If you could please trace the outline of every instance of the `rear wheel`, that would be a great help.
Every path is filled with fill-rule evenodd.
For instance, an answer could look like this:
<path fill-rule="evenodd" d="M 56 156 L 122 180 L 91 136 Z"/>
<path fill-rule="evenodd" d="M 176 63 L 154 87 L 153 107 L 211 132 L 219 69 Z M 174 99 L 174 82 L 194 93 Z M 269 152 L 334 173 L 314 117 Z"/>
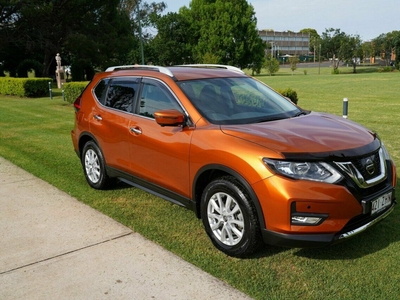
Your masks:
<path fill-rule="evenodd" d="M 253 204 L 245 189 L 237 182 L 234 177 L 227 176 L 213 181 L 206 187 L 203 193 L 201 203 L 201 214 L 203 223 L 206 231 L 214 245 L 220 250 L 231 256 L 241 257 L 253 253 L 261 243 L 261 235 L 255 209 Z"/>
<path fill-rule="evenodd" d="M 96 189 L 105 189 L 109 182 L 109 178 L 106 173 L 105 167 L 105 163 L 103 155 L 99 147 L 92 141 L 88 141 L 85 145 L 83 149 L 82 157 L 81 161 L 86 179 L 90 186 Z"/>

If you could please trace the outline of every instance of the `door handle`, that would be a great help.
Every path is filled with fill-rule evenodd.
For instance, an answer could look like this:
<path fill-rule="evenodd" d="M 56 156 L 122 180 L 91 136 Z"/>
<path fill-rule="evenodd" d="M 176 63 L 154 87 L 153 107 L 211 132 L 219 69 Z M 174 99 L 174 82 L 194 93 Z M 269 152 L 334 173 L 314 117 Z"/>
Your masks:
<path fill-rule="evenodd" d="M 94 118 L 99 121 L 102 121 L 102 117 L 99 115 L 94 115 Z"/>
<path fill-rule="evenodd" d="M 138 135 L 142 134 L 142 130 L 138 127 L 131 127 L 130 130 L 131 132 Z"/>

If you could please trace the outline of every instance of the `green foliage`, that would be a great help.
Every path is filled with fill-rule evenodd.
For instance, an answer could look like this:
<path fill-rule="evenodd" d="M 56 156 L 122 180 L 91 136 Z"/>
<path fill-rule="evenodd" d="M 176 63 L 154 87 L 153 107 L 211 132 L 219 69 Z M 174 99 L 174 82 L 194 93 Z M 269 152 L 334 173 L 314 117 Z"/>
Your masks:
<path fill-rule="evenodd" d="M 391 66 L 387 66 L 379 68 L 378 67 L 378 71 L 379 73 L 388 72 L 393 72 L 394 68 Z"/>
<path fill-rule="evenodd" d="M 221 60 L 220 57 L 213 53 L 207 52 L 202 56 L 200 63 L 209 64 L 218 64 L 220 61 Z"/>
<path fill-rule="evenodd" d="M 334 68 L 331 70 L 331 74 L 336 75 L 340 74 L 340 70 L 338 68 Z"/>
<path fill-rule="evenodd" d="M 270 55 L 268 55 L 264 62 L 263 67 L 266 69 L 270 76 L 271 76 L 279 71 L 280 65 L 279 60 L 278 60 Z"/>
<path fill-rule="evenodd" d="M 74 61 L 71 65 L 71 76 L 74 82 L 75 81 L 81 81 L 88 80 L 90 81 L 93 77 L 95 73 L 94 69 L 90 61 L 82 59 L 81 59 Z"/>
<path fill-rule="evenodd" d="M 386 61 L 386 65 L 389 65 L 391 60 L 392 53 L 395 52 L 396 54 L 396 60 L 400 59 L 397 54 L 400 54 L 400 31 L 393 31 L 388 33 L 384 33 L 378 36 L 377 38 L 373 39 L 372 44 L 373 42 L 375 52 L 374 53 L 375 55 L 380 57 Z"/>
<path fill-rule="evenodd" d="M 100 0 L 96 1 L 88 0 L 54 1 L 30 0 L 28 1 L 5 1 L 0 8 L 12 17 L 0 23 L 0 56 L 5 68 L 12 76 L 16 75 L 19 64 L 26 59 L 39 61 L 44 77 L 54 72 L 53 65 L 55 55 L 59 52 L 65 65 L 74 60 L 83 59 L 89 60 L 92 65 L 104 68 L 103 64 L 126 62 L 126 54 L 133 48 L 134 34 L 134 23 L 130 23 L 130 11 L 120 9 L 121 1 L 117 0 Z"/>
<path fill-rule="evenodd" d="M 285 88 L 287 89 L 281 89 L 275 90 L 283 96 L 289 98 L 293 103 L 297 105 L 298 103 L 298 96 L 296 91 L 290 88 Z"/>
<path fill-rule="evenodd" d="M 326 30 L 322 35 L 321 43 L 322 45 L 322 53 L 328 53 L 330 59 L 332 57 L 333 67 L 334 69 L 338 69 L 339 63 L 345 61 L 353 65 L 353 73 L 356 73 L 356 58 L 361 58 L 363 54 L 363 50 L 360 37 L 357 35 L 348 35 L 339 29 L 335 29 L 331 28 Z"/>
<path fill-rule="evenodd" d="M 63 84 L 65 100 L 66 101 L 69 103 L 73 103 L 76 99 L 76 98 L 80 96 L 83 91 L 86 87 L 89 82 L 71 82 L 69 83 L 65 83 Z"/>
<path fill-rule="evenodd" d="M 310 49 L 309 47 L 310 52 L 317 52 L 319 44 L 320 44 L 321 37 L 320 36 L 316 30 L 311 28 L 306 28 L 299 31 L 302 33 L 306 33 L 310 34 Z"/>
<path fill-rule="evenodd" d="M 22 97 L 40 97 L 45 95 L 48 91 L 48 83 L 53 80 L 50 78 L 18 78 L 4 77 L 0 77 L 0 94 L 6 95 L 10 95 Z"/>
<path fill-rule="evenodd" d="M 204 61 L 204 57 L 212 53 L 215 58 L 218 58 L 217 64 L 233 65 L 243 69 L 253 65 L 260 66 L 263 59 L 264 49 L 261 39 L 258 34 L 254 9 L 246 0 L 227 1 L 223 0 L 210 1 L 206 0 L 194 0 L 190 2 L 189 8 L 181 9 L 180 12 L 187 20 L 191 34 L 190 45 L 193 57 L 195 62 L 199 62 Z"/>
<path fill-rule="evenodd" d="M 167 65 L 177 65 L 186 63 L 190 63 L 192 59 L 192 55 L 190 47 L 190 42 L 193 34 L 188 20 L 183 15 L 175 13 L 169 13 L 166 15 L 161 17 L 156 20 L 156 25 L 158 33 L 154 39 L 150 43 L 154 52 L 154 56 L 152 61 L 154 64 Z"/>
<path fill-rule="evenodd" d="M 292 56 L 294 57 L 289 57 L 289 61 L 291 72 L 292 70 L 292 74 L 293 76 L 293 72 L 297 69 L 297 65 L 299 62 L 299 58 L 296 56 Z"/>
<path fill-rule="evenodd" d="M 18 77 L 23 78 L 29 77 L 28 76 L 28 72 L 30 71 L 34 71 L 35 73 L 35 77 L 41 77 L 42 75 L 42 68 L 43 68 L 42 64 L 35 60 L 29 59 L 25 59 L 27 60 L 22 61 L 17 68 L 17 73 Z"/>

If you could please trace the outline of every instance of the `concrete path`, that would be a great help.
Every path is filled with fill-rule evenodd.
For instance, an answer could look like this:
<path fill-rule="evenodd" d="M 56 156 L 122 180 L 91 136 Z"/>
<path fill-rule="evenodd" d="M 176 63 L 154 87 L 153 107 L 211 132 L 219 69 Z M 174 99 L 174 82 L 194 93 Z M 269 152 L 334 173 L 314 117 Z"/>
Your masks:
<path fill-rule="evenodd" d="M 139 235 L 131 230 L 37 178 L 0 157 L 0 299 L 148 299 L 250 299 L 249 297 L 236 290 Z"/>

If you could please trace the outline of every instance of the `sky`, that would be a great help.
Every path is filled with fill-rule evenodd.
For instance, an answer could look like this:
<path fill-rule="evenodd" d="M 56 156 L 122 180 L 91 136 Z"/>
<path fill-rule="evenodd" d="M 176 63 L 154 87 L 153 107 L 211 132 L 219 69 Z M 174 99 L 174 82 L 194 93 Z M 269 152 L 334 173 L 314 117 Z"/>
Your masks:
<path fill-rule="evenodd" d="M 363 41 L 371 40 L 377 37 L 381 34 L 391 32 L 395 30 L 400 30 L 400 0 L 325 0 L 248 0 L 249 4 L 253 5 L 256 14 L 258 30 L 271 29 L 275 31 L 291 31 L 298 32 L 302 29 L 307 28 L 315 29 L 320 36 L 325 30 L 330 28 L 339 29 L 349 35 L 359 35 Z M 190 0 L 163 0 L 167 5 L 166 12 L 178 12 L 180 7 L 185 6 L 189 7 Z"/>

